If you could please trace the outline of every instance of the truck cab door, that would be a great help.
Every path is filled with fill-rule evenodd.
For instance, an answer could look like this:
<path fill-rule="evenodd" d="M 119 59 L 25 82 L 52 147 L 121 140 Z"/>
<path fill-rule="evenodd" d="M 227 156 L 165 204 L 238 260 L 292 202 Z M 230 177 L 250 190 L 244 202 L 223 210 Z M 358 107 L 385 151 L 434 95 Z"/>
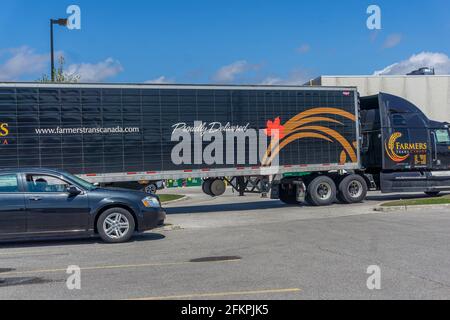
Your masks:
<path fill-rule="evenodd" d="M 431 129 L 432 153 L 432 168 L 435 170 L 450 170 L 450 132 L 448 128 L 443 128 L 439 129 Z"/>

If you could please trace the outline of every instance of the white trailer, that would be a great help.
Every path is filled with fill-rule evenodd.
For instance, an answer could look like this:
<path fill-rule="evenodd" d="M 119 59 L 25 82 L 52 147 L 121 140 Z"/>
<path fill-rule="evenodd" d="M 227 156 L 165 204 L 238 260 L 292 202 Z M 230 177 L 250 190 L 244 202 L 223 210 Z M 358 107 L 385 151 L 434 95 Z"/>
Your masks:
<path fill-rule="evenodd" d="M 417 106 L 431 119 L 450 123 L 450 75 L 436 75 L 432 76 L 428 75 L 424 76 L 420 75 L 401 76 L 322 76 L 308 82 L 307 85 L 332 86 L 348 86 L 357 87 L 361 97 L 375 95 L 381 92 L 392 94 L 403 98 L 411 102 Z"/>

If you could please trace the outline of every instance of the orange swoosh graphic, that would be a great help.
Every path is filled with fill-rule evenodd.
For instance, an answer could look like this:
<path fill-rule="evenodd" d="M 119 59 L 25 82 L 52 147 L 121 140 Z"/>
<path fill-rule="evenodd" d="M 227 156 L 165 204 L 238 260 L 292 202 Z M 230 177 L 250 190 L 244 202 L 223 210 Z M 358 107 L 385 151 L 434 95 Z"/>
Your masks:
<path fill-rule="evenodd" d="M 291 119 L 285 124 L 285 129 L 287 130 L 296 128 L 295 127 L 295 123 L 305 118 L 315 115 L 324 114 L 328 114 L 339 115 L 345 118 L 349 119 L 353 121 L 357 121 L 355 115 L 343 110 L 335 108 L 317 108 L 315 109 L 309 110 L 299 114 Z"/>
<path fill-rule="evenodd" d="M 333 142 L 332 140 L 325 136 L 321 134 L 312 132 L 306 132 L 302 133 L 299 133 L 291 136 L 287 139 L 283 141 L 280 145 L 275 146 L 276 150 L 272 150 L 272 154 L 270 158 L 263 162 L 265 166 L 265 164 L 271 163 L 281 150 L 294 141 L 306 138 L 317 138 L 329 141 L 329 142 Z"/>

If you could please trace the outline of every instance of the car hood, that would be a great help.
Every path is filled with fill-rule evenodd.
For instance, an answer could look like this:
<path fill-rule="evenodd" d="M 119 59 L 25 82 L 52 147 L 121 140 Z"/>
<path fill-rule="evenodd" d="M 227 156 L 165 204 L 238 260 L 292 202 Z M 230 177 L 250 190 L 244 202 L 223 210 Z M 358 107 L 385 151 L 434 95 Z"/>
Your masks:
<path fill-rule="evenodd" d="M 121 188 L 98 188 L 90 192 L 92 194 L 101 194 L 105 196 L 114 197 L 123 197 L 130 198 L 130 197 L 142 199 L 151 195 L 141 191 L 127 189 Z"/>

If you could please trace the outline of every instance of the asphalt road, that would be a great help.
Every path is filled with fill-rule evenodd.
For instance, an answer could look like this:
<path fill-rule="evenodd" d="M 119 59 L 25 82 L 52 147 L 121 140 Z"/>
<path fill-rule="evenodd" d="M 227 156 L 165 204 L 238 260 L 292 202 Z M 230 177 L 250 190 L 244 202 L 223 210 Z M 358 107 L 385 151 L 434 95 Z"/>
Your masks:
<path fill-rule="evenodd" d="M 195 189 L 189 189 L 190 199 L 169 205 L 168 227 L 136 237 L 133 242 L 109 246 L 95 239 L 65 241 L 0 244 L 0 299 L 253 299 L 450 299 L 450 210 L 418 210 L 390 213 L 375 213 L 372 208 L 382 201 L 400 198 L 395 196 L 371 195 L 366 203 L 351 206 L 337 205 L 328 208 L 290 207 L 273 200 L 261 199 L 256 195 L 240 198 L 230 193 L 219 199 L 208 198 Z M 81 267 L 81 290 L 69 290 L 66 285 L 67 268 L 72 265 Z M 367 268 L 372 265 L 380 266 L 381 273 L 381 290 L 368 290 L 367 285 Z"/>

